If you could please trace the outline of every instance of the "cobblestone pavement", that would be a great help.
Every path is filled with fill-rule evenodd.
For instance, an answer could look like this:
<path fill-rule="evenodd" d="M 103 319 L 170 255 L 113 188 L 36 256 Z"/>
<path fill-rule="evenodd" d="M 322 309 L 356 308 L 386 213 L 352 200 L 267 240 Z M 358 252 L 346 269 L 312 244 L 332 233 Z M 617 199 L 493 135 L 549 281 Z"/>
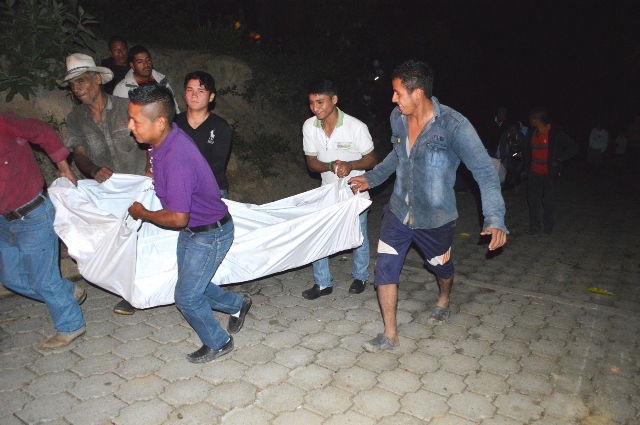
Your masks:
<path fill-rule="evenodd" d="M 639 236 L 637 186 L 631 179 L 583 177 L 577 168 L 562 184 L 556 232 L 550 237 L 527 237 L 527 216 L 524 193 L 505 195 L 511 236 L 503 252 L 488 259 L 486 245 L 478 245 L 479 225 L 472 195 L 458 195 L 460 213 L 453 255 L 457 270 L 450 323 L 436 328 L 427 324 L 427 316 L 436 299 L 435 279 L 424 270 L 419 256 L 411 251 L 401 277 L 398 312 L 401 347 L 378 355 L 362 351 L 361 343 L 382 331 L 382 322 L 372 286 L 361 295 L 349 295 L 351 253 L 335 255 L 330 264 L 337 284 L 333 294 L 314 301 L 304 300 L 299 293 L 313 284 L 310 266 L 233 288 L 251 292 L 254 302 L 242 331 L 235 337 L 236 349 L 229 355 L 208 364 L 188 364 L 183 355 L 200 347 L 199 340 L 174 306 L 160 307 L 121 317 L 111 312 L 118 298 L 78 280 L 90 294 L 82 307 L 87 323 L 87 334 L 63 350 L 43 351 L 38 346 L 54 331 L 45 306 L 19 296 L 4 296 L 0 304 L 0 424 L 214 424 L 480 424 L 485 425 L 640 424 L 640 350 L 639 308 L 640 254 L 634 239 Z M 375 196 L 370 216 L 371 244 L 376 246 L 381 210 L 389 195 L 388 190 Z M 63 275 L 78 278 L 75 265 L 67 258 L 63 260 Z M 597 295 L 586 290 L 592 286 L 607 290 L 614 296 Z M 217 314 L 224 326 L 228 318 Z"/>

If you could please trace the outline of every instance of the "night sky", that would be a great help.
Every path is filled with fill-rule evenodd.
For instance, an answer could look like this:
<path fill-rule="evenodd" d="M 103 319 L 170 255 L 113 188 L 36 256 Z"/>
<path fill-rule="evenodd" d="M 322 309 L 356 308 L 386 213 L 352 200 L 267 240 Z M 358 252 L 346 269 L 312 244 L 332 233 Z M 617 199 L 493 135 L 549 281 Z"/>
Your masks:
<path fill-rule="evenodd" d="M 589 130 L 600 120 L 611 129 L 626 125 L 640 108 L 640 2 L 628 0 L 599 1 L 525 0 L 494 1 L 484 0 L 397 1 L 393 0 L 366 1 L 356 0 L 360 8 L 357 15 L 344 22 L 324 8 L 337 9 L 339 2 L 304 0 L 247 0 L 227 2 L 244 8 L 250 24 L 264 35 L 265 43 L 303 41 L 315 48 L 313 43 L 323 36 L 322 31 L 342 31 L 350 42 L 359 43 L 370 52 L 370 59 L 380 59 L 389 72 L 402 61 L 412 58 L 428 61 L 435 71 L 434 94 L 441 102 L 459 110 L 477 125 L 491 118 L 498 106 L 507 106 L 511 119 L 525 121 L 532 106 L 547 106 L 558 123 L 574 133 L 576 140 L 586 138 Z"/>

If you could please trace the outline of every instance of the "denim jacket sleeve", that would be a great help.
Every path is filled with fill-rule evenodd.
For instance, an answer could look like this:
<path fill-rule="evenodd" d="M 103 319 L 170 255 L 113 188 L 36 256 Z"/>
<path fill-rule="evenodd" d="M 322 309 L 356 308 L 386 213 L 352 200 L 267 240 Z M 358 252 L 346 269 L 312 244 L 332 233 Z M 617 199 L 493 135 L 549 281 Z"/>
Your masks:
<path fill-rule="evenodd" d="M 505 226 L 504 220 L 506 209 L 501 193 L 499 180 L 495 166 L 486 151 L 475 130 L 469 121 L 457 113 L 452 113 L 461 118 L 457 127 L 453 129 L 454 133 L 452 147 L 460 159 L 472 173 L 481 191 L 482 209 L 484 217 L 483 228 L 496 228 L 509 233 Z"/>
<path fill-rule="evenodd" d="M 396 170 L 398 163 L 398 157 L 394 148 L 385 158 L 382 162 L 377 165 L 371 170 L 363 175 L 367 182 L 371 188 L 375 187 L 381 184 L 389 178 Z"/>

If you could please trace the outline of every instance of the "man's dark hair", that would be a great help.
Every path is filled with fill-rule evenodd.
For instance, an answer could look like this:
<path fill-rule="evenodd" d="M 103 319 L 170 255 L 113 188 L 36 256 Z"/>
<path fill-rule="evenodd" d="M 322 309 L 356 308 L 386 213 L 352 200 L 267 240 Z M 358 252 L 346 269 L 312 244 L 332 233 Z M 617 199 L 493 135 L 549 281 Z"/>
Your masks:
<path fill-rule="evenodd" d="M 318 78 L 309 82 L 307 87 L 307 91 L 308 95 L 315 94 L 322 94 L 331 97 L 338 94 L 338 90 L 336 85 L 333 81 L 323 78 Z"/>
<path fill-rule="evenodd" d="M 111 37 L 110 37 L 108 41 L 108 48 L 111 49 L 112 45 L 116 42 L 121 42 L 126 46 L 128 46 L 128 44 L 125 38 L 119 35 L 115 35 Z"/>
<path fill-rule="evenodd" d="M 418 88 L 423 90 L 426 97 L 431 99 L 433 88 L 433 72 L 427 63 L 415 60 L 408 60 L 397 67 L 393 72 L 391 76 L 391 80 L 400 79 L 404 88 L 405 88 L 410 95 L 414 90 Z"/>
<path fill-rule="evenodd" d="M 159 117 L 165 117 L 170 125 L 173 121 L 175 116 L 175 103 L 173 95 L 170 89 L 163 85 L 155 83 L 149 83 L 130 90 L 129 95 L 130 102 L 141 106 L 153 105 L 153 109 L 149 113 L 148 118 L 154 120 Z M 146 113 L 150 108 L 144 108 Z"/>
<path fill-rule="evenodd" d="M 128 63 L 132 63 L 134 60 L 135 56 L 141 53 L 146 53 L 150 56 L 151 56 L 149 50 L 145 47 L 141 45 L 135 45 L 129 49 L 127 59 Z"/>
<path fill-rule="evenodd" d="M 186 75 L 184 79 L 184 88 L 186 89 L 187 84 L 192 80 L 198 80 L 202 86 L 204 86 L 206 90 L 212 93 L 216 94 L 215 81 L 213 77 L 209 73 L 202 71 L 194 71 L 196 72 L 191 72 Z"/>
<path fill-rule="evenodd" d="M 550 123 L 550 117 L 547 108 L 543 107 L 534 107 L 531 111 L 529 115 L 530 118 L 534 119 L 538 119 L 541 123 L 546 125 Z"/>

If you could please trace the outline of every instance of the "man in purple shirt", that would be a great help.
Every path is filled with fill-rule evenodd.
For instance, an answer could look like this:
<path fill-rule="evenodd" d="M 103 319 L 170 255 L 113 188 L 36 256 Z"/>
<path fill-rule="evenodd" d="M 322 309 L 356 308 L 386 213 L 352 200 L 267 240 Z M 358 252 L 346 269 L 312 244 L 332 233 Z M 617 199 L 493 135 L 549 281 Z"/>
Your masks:
<path fill-rule="evenodd" d="M 151 172 L 156 192 L 164 209 L 149 212 L 141 203 L 134 202 L 128 211 L 133 217 L 148 220 L 162 226 L 180 229 L 177 251 L 178 277 L 175 290 L 175 303 L 201 339 L 203 346 L 198 350 L 186 356 L 191 363 L 209 362 L 233 350 L 233 338 L 229 335 L 240 331 L 251 304 L 251 298 L 222 289 L 211 281 L 218 267 L 224 258 L 233 241 L 234 225 L 225 203 L 221 200 L 220 191 L 211 169 L 193 141 L 174 124 L 175 107 L 173 95 L 169 89 L 157 84 L 147 84 L 129 91 L 129 127 L 138 142 L 151 145 L 150 156 Z M 213 315 L 212 309 L 231 314 L 226 333 Z"/>

